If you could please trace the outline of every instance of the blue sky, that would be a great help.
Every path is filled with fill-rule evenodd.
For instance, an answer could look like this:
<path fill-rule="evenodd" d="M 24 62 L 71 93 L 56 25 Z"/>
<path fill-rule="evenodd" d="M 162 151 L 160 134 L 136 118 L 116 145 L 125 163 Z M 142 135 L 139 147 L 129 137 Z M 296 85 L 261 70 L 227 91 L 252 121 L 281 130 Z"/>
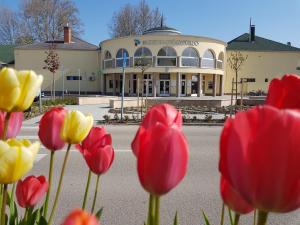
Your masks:
<path fill-rule="evenodd" d="M 166 18 L 166 24 L 179 30 L 184 34 L 189 34 L 212 37 L 226 41 L 230 40 L 249 30 L 249 18 L 252 17 L 253 22 L 256 26 L 256 34 L 260 36 L 284 43 L 291 41 L 293 46 L 300 47 L 300 21 L 299 17 L 300 7 L 300 0 L 179 0 L 147 0 L 148 4 L 152 7 L 159 7 Z M 102 40 L 110 38 L 108 29 L 108 25 L 114 12 L 127 3 L 135 4 L 140 0 L 75 0 L 80 12 L 80 17 L 84 25 L 84 33 L 82 38 L 92 43 L 97 44 Z M 17 9 L 19 2 L 18 0 L 0 0 L 0 4 Z"/>

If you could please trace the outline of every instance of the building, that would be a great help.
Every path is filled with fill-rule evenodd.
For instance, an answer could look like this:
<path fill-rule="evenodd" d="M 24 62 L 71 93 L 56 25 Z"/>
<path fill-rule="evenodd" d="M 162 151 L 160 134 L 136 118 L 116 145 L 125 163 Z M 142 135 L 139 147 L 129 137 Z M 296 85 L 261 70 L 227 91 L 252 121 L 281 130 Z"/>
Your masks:
<path fill-rule="evenodd" d="M 44 43 L 37 43 L 15 47 L 15 68 L 18 70 L 34 70 L 35 72 L 44 76 L 44 81 L 41 90 L 47 94 L 51 92 L 52 79 L 52 75 L 48 70 L 42 69 L 45 66 L 46 52 L 52 45 L 54 45 L 60 61 L 60 68 L 55 75 L 55 85 L 56 95 L 61 95 L 63 91 L 67 94 L 100 94 L 100 60 L 99 47 L 78 38 L 72 36 L 71 30 L 69 27 L 65 27 L 64 32 L 64 39 L 62 40 L 49 41 Z"/>
<path fill-rule="evenodd" d="M 147 30 L 143 35 L 118 38 L 107 40 L 100 43 L 102 64 L 101 68 L 103 75 L 102 89 L 104 94 L 113 95 L 120 95 L 122 84 L 122 70 L 123 62 L 125 62 L 125 95 L 131 96 L 135 96 L 143 91 L 143 95 L 156 97 L 157 96 L 189 96 L 212 95 L 223 95 L 224 63 L 226 43 L 222 41 L 210 38 L 187 35 L 182 35 L 178 30 L 165 26 L 161 26 L 153 29 Z M 143 68 L 147 69 L 142 73 Z"/>
<path fill-rule="evenodd" d="M 300 74 L 300 49 L 292 46 L 290 42 L 286 44 L 280 43 L 275 41 L 260 37 L 255 34 L 255 26 L 251 24 L 249 33 L 245 33 L 229 42 L 226 50 L 227 52 L 227 57 L 230 57 L 231 53 L 237 51 L 241 52 L 247 59 L 239 72 L 239 82 L 241 78 L 248 82 L 243 83 L 243 93 L 256 92 L 267 92 L 270 81 L 276 77 L 281 77 L 282 75 L 287 73 Z M 235 78 L 235 73 L 227 63 L 226 67 L 225 86 L 225 93 L 231 93 L 232 83 L 232 79 Z M 239 85 L 239 93 L 240 91 L 241 85 Z"/>

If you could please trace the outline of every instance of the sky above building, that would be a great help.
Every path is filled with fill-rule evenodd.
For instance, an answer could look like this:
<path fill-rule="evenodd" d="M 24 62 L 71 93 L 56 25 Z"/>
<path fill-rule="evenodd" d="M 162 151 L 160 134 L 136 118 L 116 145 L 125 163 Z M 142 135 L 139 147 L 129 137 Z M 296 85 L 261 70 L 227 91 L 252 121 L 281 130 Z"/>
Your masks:
<path fill-rule="evenodd" d="M 163 13 L 166 20 L 166 25 L 173 27 L 185 34 L 204 36 L 220 39 L 227 42 L 244 33 L 249 31 L 249 21 L 251 16 L 253 22 L 256 26 L 256 35 L 284 43 L 291 42 L 293 46 L 300 47 L 300 20 L 298 17 L 300 9 L 300 0 L 225 0 L 216 0 L 212 1 L 208 0 L 147 0 L 148 4 L 153 8 L 158 7 Z M 98 45 L 100 41 L 110 38 L 108 26 L 110 24 L 113 13 L 117 11 L 127 3 L 137 4 L 140 0 L 75 0 L 79 9 L 80 17 L 84 26 L 84 33 L 81 37 L 85 40 Z M 18 9 L 19 0 L 0 0 L 0 4 L 14 9 Z"/>

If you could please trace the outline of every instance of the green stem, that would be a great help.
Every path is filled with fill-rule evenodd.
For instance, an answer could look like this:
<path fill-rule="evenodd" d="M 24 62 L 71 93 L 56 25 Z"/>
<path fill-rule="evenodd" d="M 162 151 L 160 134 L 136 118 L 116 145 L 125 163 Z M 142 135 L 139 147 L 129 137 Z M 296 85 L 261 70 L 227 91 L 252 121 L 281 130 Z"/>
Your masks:
<path fill-rule="evenodd" d="M 155 196 L 155 216 L 154 225 L 159 225 L 160 223 L 160 198 L 159 196 Z"/>
<path fill-rule="evenodd" d="M 4 128 L 2 136 L 2 140 L 6 141 L 4 140 L 6 140 L 8 127 L 9 121 L 11 114 L 11 112 L 7 112 L 6 116 L 5 117 Z"/>
<path fill-rule="evenodd" d="M 236 213 L 235 214 L 234 221 L 234 225 L 238 225 L 239 224 L 240 214 Z"/>
<path fill-rule="evenodd" d="M 89 189 L 91 177 L 92 172 L 91 174 L 91 170 L 89 170 L 87 181 L 85 191 L 84 198 L 82 206 L 82 210 L 83 210 L 85 209 L 87 197 Z"/>
<path fill-rule="evenodd" d="M 7 189 L 8 185 L 6 184 L 4 184 L 3 189 L 3 197 L 2 201 L 1 214 L 1 225 L 5 225 L 6 224 L 5 221 L 5 211 L 6 207 L 7 193 Z"/>
<path fill-rule="evenodd" d="M 63 164 L 59 181 L 58 187 L 55 198 L 52 210 L 48 221 L 48 225 L 51 225 L 54 214 L 56 210 L 60 193 L 63 179 L 66 166 L 70 150 L 71 146 L 71 144 L 68 144 L 68 146 L 65 156 Z"/>
<path fill-rule="evenodd" d="M 231 210 L 228 206 L 228 211 L 230 222 L 231 225 L 233 225 L 233 221 L 234 223 L 232 216 Z"/>
<path fill-rule="evenodd" d="M 51 151 L 50 161 L 49 170 L 48 180 L 49 184 L 48 193 L 47 191 L 46 199 L 44 205 L 44 212 L 43 214 L 45 219 L 47 217 L 48 209 L 48 207 L 50 195 L 52 184 L 53 171 L 53 167 L 54 161 L 55 151 Z"/>
<path fill-rule="evenodd" d="M 254 210 L 253 221 L 253 225 L 257 224 L 256 223 L 257 210 L 255 208 Z"/>
<path fill-rule="evenodd" d="M 268 212 L 266 212 L 259 210 L 258 213 L 258 218 L 257 225 L 266 225 L 268 214 Z"/>
<path fill-rule="evenodd" d="M 224 219 L 225 209 L 225 205 L 223 202 L 222 205 L 221 216 L 220 225 L 224 225 Z"/>
<path fill-rule="evenodd" d="M 98 191 L 99 181 L 100 175 L 97 175 L 97 177 L 95 189 L 94 197 L 92 206 L 91 213 L 93 214 L 95 207 L 97 197 Z"/>
<path fill-rule="evenodd" d="M 29 210 L 26 206 L 25 210 L 24 219 L 27 223 L 28 218 L 28 214 Z"/>
<path fill-rule="evenodd" d="M 155 199 L 153 195 L 151 194 L 149 194 L 149 201 L 148 212 L 148 216 L 147 225 L 153 225 L 154 219 L 154 211 Z"/>

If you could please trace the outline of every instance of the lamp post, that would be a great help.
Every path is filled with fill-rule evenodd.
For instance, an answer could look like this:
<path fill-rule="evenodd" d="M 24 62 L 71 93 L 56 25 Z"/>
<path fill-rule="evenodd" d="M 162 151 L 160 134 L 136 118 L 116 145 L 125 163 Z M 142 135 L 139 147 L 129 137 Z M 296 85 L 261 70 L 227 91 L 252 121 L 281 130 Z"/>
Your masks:
<path fill-rule="evenodd" d="M 127 57 L 126 52 L 123 52 L 123 63 L 122 70 L 123 70 L 122 77 L 122 87 L 121 102 L 121 122 L 123 122 L 124 106 L 124 93 L 125 89 L 124 91 L 125 87 L 125 70 Z"/>

